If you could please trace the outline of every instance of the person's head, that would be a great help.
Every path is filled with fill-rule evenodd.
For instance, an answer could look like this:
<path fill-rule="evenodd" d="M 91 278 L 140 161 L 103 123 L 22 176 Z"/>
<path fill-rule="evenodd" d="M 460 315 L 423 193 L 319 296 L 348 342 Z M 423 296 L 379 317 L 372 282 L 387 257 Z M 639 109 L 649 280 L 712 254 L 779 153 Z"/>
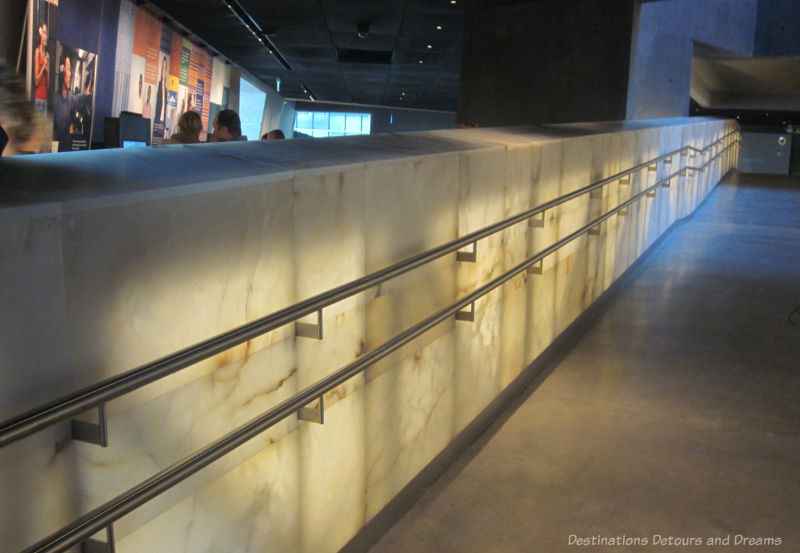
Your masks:
<path fill-rule="evenodd" d="M 71 65 L 71 61 L 68 55 L 64 54 L 62 58 L 63 75 L 62 90 L 68 91 L 72 80 Z"/>
<path fill-rule="evenodd" d="M 24 80 L 0 58 L 0 125 L 6 132 L 8 142 L 1 154 L 5 156 L 47 151 L 50 145 L 50 137 L 45 128 L 45 120 L 35 109 L 33 104 L 28 100 Z"/>
<path fill-rule="evenodd" d="M 194 111 L 187 111 L 181 115 L 178 121 L 178 127 L 180 131 L 198 136 L 202 130 L 202 123 L 200 115 Z"/>
<path fill-rule="evenodd" d="M 40 43 L 42 46 L 46 46 L 47 42 L 47 26 L 44 22 L 40 25 L 39 29 Z"/>
<path fill-rule="evenodd" d="M 284 133 L 279 129 L 274 129 L 262 135 L 261 140 L 278 140 L 285 139 Z"/>
<path fill-rule="evenodd" d="M 239 115 L 233 110 L 222 110 L 215 116 L 213 124 L 214 131 L 212 135 L 213 137 L 212 141 L 222 142 L 236 139 L 241 136 L 241 125 Z"/>

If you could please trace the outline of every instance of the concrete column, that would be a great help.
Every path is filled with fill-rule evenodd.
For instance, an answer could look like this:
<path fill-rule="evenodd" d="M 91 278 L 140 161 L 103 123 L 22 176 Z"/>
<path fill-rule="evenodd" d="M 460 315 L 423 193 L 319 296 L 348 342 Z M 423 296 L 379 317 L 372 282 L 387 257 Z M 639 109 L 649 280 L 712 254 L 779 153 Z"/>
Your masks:
<path fill-rule="evenodd" d="M 612 0 L 599 2 L 595 0 L 544 0 L 482 9 L 469 13 L 466 21 L 458 116 L 460 122 L 487 126 L 566 122 L 616 120 L 625 119 L 631 49 L 636 2 L 632 0 Z"/>

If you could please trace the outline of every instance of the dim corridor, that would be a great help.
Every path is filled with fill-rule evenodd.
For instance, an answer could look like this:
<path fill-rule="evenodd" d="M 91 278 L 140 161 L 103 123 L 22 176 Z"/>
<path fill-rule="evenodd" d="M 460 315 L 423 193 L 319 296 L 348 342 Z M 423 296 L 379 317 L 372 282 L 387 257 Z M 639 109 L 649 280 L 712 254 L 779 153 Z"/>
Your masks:
<path fill-rule="evenodd" d="M 546 371 L 371 549 L 370 553 L 674 552 L 800 552 L 800 304 L 800 177 L 732 174 L 721 183 L 692 217 L 677 224 L 644 260 L 624 286 L 612 295 L 560 362 Z"/>

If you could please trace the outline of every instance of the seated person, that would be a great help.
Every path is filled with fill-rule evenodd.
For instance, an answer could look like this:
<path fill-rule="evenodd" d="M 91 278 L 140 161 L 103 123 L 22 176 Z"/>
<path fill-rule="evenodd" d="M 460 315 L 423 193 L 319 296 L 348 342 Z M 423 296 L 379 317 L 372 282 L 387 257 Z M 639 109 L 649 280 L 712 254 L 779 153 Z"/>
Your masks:
<path fill-rule="evenodd" d="M 200 115 L 194 111 L 185 111 L 180 117 L 178 121 L 178 132 L 173 134 L 170 139 L 165 143 L 169 144 L 190 144 L 199 142 L 199 135 L 202 129 L 202 123 Z"/>
<path fill-rule="evenodd" d="M 261 140 L 278 140 L 285 139 L 284 133 L 279 129 L 274 129 L 262 135 Z"/>
<path fill-rule="evenodd" d="M 238 114 L 233 110 L 221 110 L 215 117 L 213 123 L 213 132 L 208 137 L 208 142 L 243 141 L 247 140 L 246 136 L 242 136 L 241 131 L 241 123 Z"/>

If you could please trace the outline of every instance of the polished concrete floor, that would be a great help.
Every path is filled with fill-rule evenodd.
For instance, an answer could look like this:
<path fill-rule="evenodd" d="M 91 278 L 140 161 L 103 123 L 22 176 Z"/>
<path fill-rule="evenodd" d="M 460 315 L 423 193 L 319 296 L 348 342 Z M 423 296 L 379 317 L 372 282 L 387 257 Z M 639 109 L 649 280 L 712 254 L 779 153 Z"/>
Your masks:
<path fill-rule="evenodd" d="M 372 548 L 370 553 L 476 553 L 657 551 L 662 552 L 800 552 L 800 311 L 789 317 L 800 304 L 800 178 L 734 175 L 717 187 L 693 217 L 677 225 L 637 269 L 629 283 L 606 304 L 574 346 L 545 379 L 531 388 Z"/>

